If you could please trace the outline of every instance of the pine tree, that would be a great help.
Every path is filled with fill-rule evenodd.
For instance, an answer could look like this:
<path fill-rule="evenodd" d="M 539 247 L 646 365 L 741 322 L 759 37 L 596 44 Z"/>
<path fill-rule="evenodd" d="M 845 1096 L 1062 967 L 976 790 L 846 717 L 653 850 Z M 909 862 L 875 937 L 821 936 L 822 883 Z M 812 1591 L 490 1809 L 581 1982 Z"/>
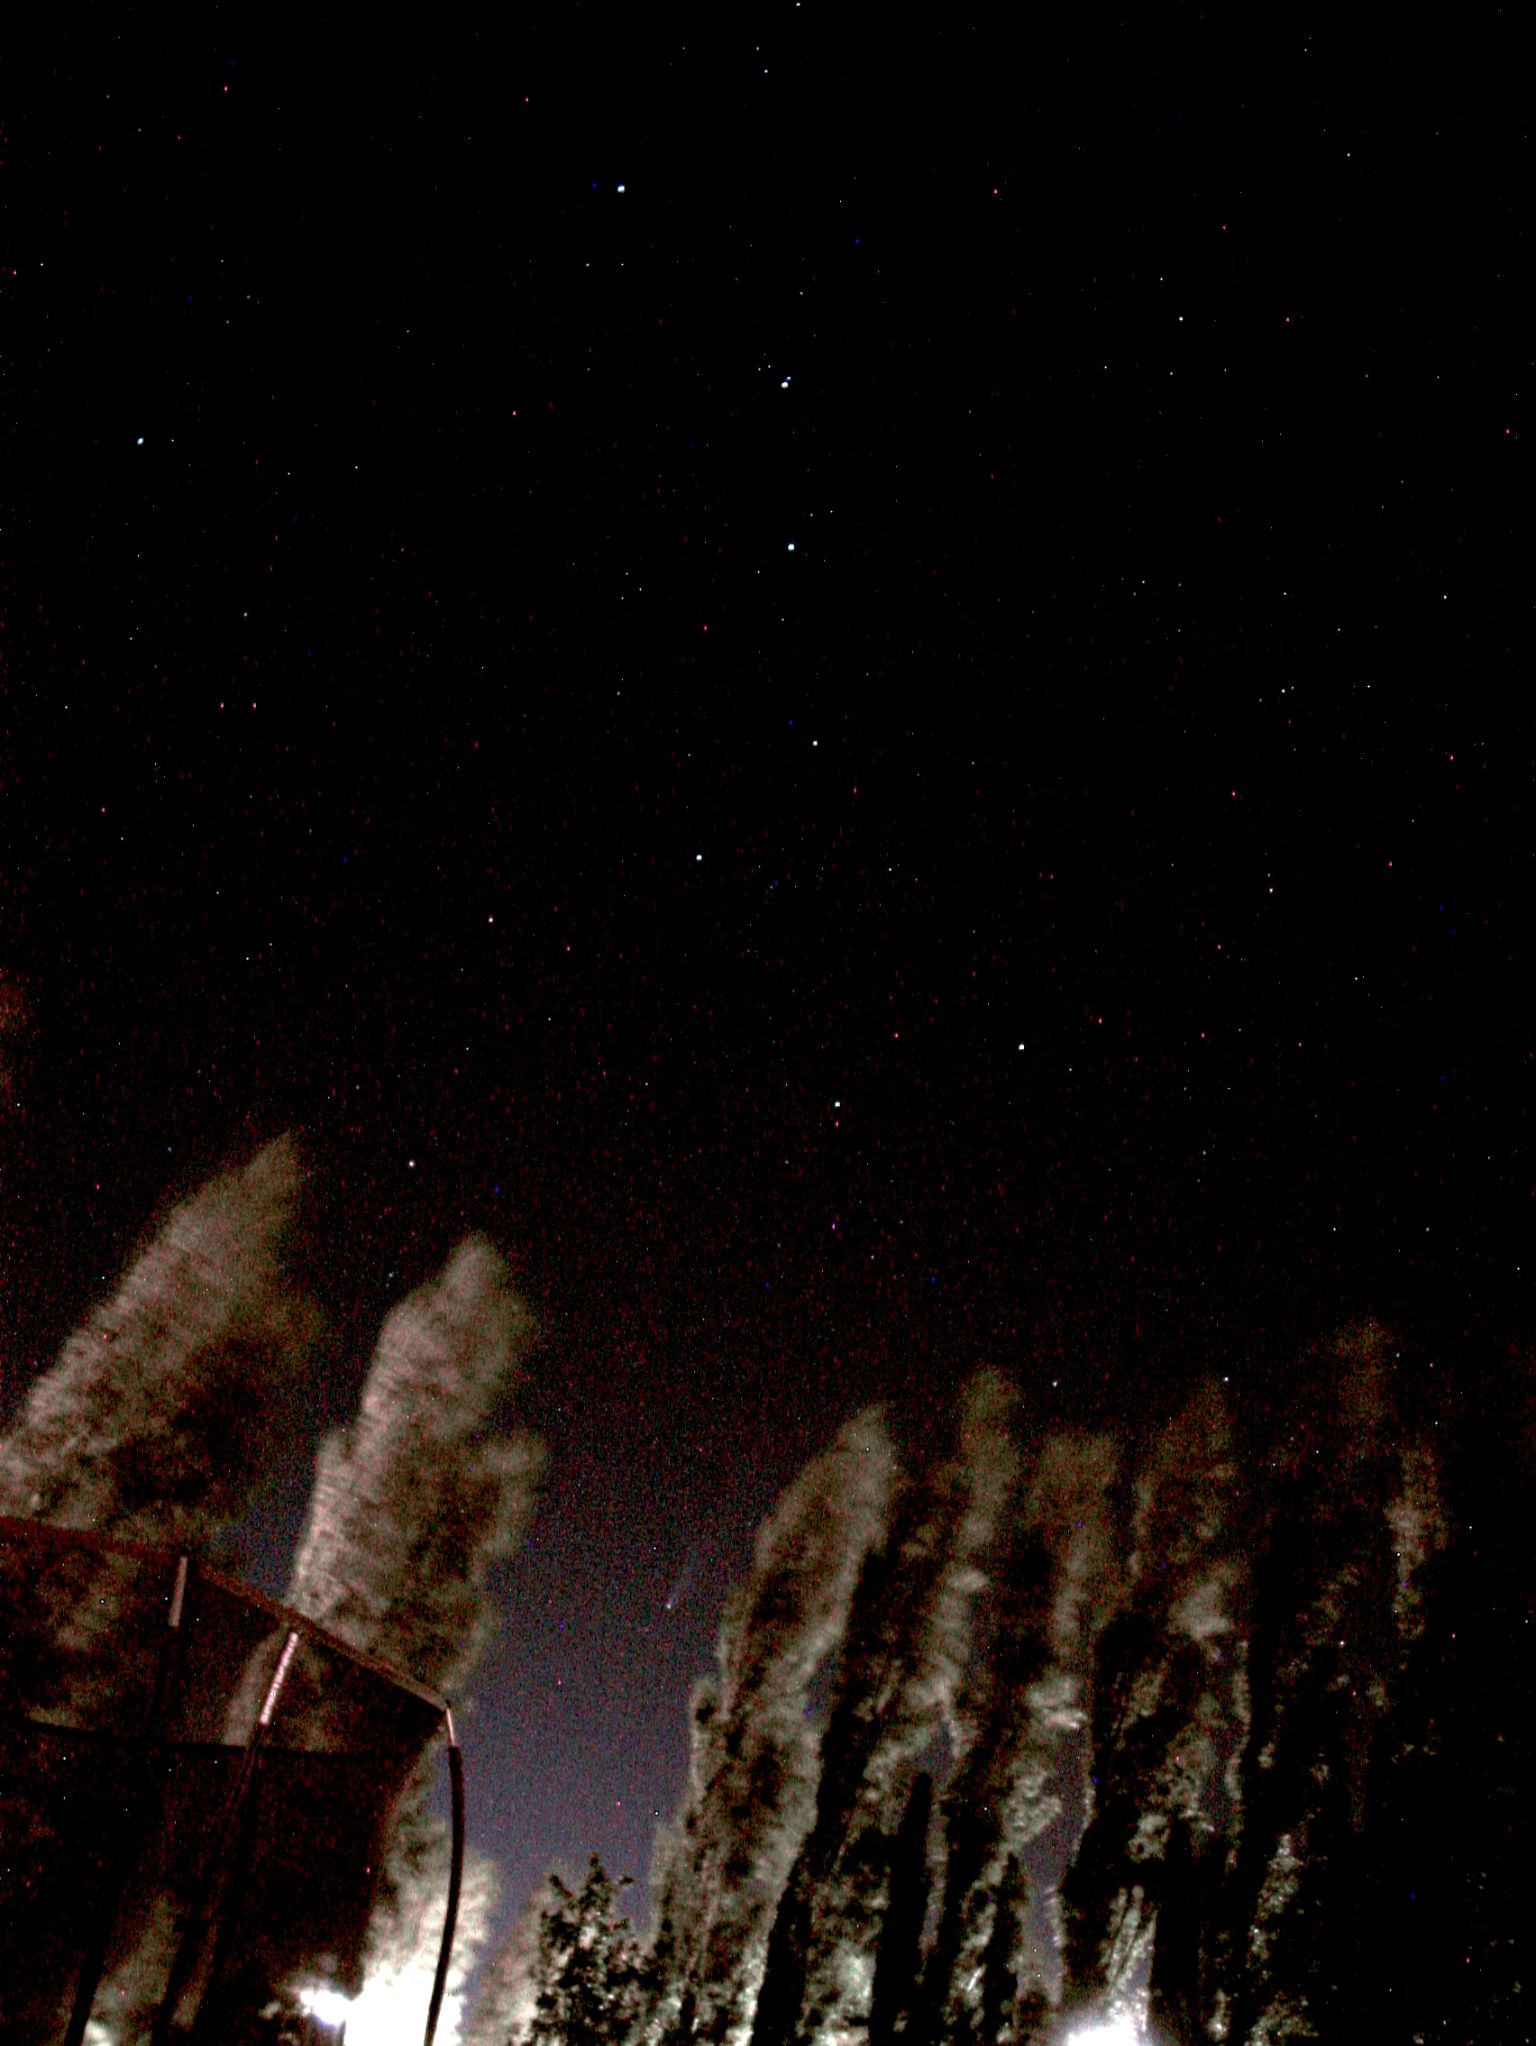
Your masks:
<path fill-rule="evenodd" d="M 1107 1496 L 1117 1471 L 1117 1454 L 1107 1438 L 1056 1435 L 1042 1445 L 1017 1508 L 1008 1515 L 997 1564 L 987 1652 L 972 1667 L 960 1702 L 961 1752 L 944 1800 L 946 1857 L 943 1904 L 925 1974 L 920 2035 L 931 2043 L 973 2034 L 979 2021 L 985 1953 L 995 1928 L 998 1895 L 1010 1856 L 1021 1856 L 1066 1819 L 1062 1787 L 1065 1758 L 1082 1729 L 1084 1688 L 1092 1645 L 1114 1587 Z"/>
<path fill-rule="evenodd" d="M 541 1925 L 534 2015 L 525 2046 L 623 2046 L 637 2017 L 643 1984 L 639 1949 L 627 1920 L 617 1917 L 617 1903 L 630 1878 L 616 1882 L 608 1876 L 599 1857 L 593 1853 L 582 1887 L 575 1891 L 554 1873 L 547 1879 L 551 1898 Z"/>
<path fill-rule="evenodd" d="M 504 1414 L 536 1337 L 536 1325 L 497 1250 L 481 1236 L 458 1243 L 440 1273 L 394 1307 L 380 1333 L 355 1419 L 321 1446 L 310 1507 L 290 1581 L 288 1601 L 356 1646 L 459 1698 L 491 1638 L 495 1616 L 487 1586 L 491 1564 L 514 1549 L 532 1511 L 544 1450 L 534 1437 L 507 1427 Z M 424 1915 L 447 1888 L 448 1842 L 446 1823 L 428 1808 L 433 1761 L 427 1756 L 406 1791 L 384 1854 L 363 1965 L 370 1982 L 429 1983 L 437 1954 L 423 1935 Z M 310 1684 L 301 1661 L 285 1711 L 285 1725 L 313 1742 L 344 1747 L 357 1737 L 346 1706 Z M 460 1975 L 472 1965 L 490 1914 L 465 1915 L 455 1948 Z"/>
<path fill-rule="evenodd" d="M 1126 2010 L 1148 1965 L 1167 1885 L 1169 1844 L 1181 1824 L 1206 1824 L 1224 1764 L 1245 1731 L 1246 1699 L 1236 1647 L 1243 1619 L 1243 1573 L 1235 1510 L 1237 1472 L 1229 1417 L 1219 1388 L 1207 1383 L 1161 1434 L 1139 1478 L 1125 1604 L 1101 1636 L 1096 1657 L 1092 1761 L 1096 1792 L 1091 1818 L 1062 1887 L 1066 1934 L 1063 2005 L 1068 2012 Z"/>
<path fill-rule="evenodd" d="M 647 2039 L 744 2039 L 752 2020 L 771 1917 L 812 1816 L 819 1747 L 809 1716 L 810 1686 L 843 1637 L 857 1572 L 884 1527 L 892 1473 L 890 1446 L 877 1411 L 857 1416 L 788 1489 L 758 1534 L 751 1578 L 728 1602 L 717 1646 L 717 1674 L 696 1687 L 692 1702 L 690 1782 L 679 1818 L 658 1844 L 653 1881 L 657 1900 L 653 1997 L 644 2028 Z"/>
<path fill-rule="evenodd" d="M 220 1173 L 171 1212 L 125 1273 L 116 1293 L 68 1338 L 57 1361 L 28 1393 L 16 1423 L 0 1445 L 0 1511 L 119 1538 L 184 1546 L 199 1554 L 239 1516 L 270 1473 L 273 1453 L 296 1439 L 298 1418 L 295 1388 L 318 1332 L 318 1313 L 286 1268 L 286 1246 L 302 1190 L 303 1173 L 296 1142 L 287 1135 L 270 1143 L 244 1166 Z"/>
<path fill-rule="evenodd" d="M 986 1581 L 980 1567 L 1014 1482 L 1017 1458 L 1008 1433 L 1010 1399 L 1000 1380 L 984 1372 L 967 1388 L 954 1455 L 900 1492 L 887 1543 L 867 1561 L 855 1598 L 824 1741 L 815 1820 L 790 1875 L 771 1937 L 753 2034 L 754 2046 L 788 2046 L 789 2041 L 819 2042 L 867 2025 L 878 1941 L 889 1902 L 888 1846 L 916 1768 L 933 1743 L 956 1738 L 955 1698 L 970 1645 L 970 1608 Z"/>
<path fill-rule="evenodd" d="M 286 1246 L 304 1182 L 297 1146 L 284 1136 L 241 1167 L 220 1173 L 171 1212 L 127 1270 L 115 1294 L 68 1338 L 56 1363 L 33 1386 L 0 1450 L 0 1512 L 121 1539 L 163 1544 L 207 1558 L 268 1480 L 272 1457 L 297 1443 L 300 1411 L 297 1393 L 318 1332 L 318 1312 L 287 1271 Z M 14 1586 L 16 1609 L 32 1615 L 27 1705 L 98 1723 L 136 1732 L 150 1689 L 135 1630 L 123 1625 L 131 1571 L 84 1550 L 34 1554 L 0 1548 L 0 1598 Z"/>
<path fill-rule="evenodd" d="M 1332 2032 L 1363 1964 L 1362 1828 L 1419 1596 L 1418 1571 L 1405 1563 L 1401 1534 L 1410 1494 L 1422 1488 L 1423 1471 L 1409 1458 L 1392 1387 L 1393 1339 L 1373 1322 L 1344 1330 L 1304 1362 L 1295 1409 L 1271 1452 L 1269 1530 L 1257 1562 L 1251 1654 L 1252 1732 L 1243 1770 L 1242 1836 L 1225 1893 L 1233 2035 L 1282 2036 Z M 1426 1498 L 1415 1509 L 1431 1542 L 1437 1513 Z"/>
<path fill-rule="evenodd" d="M 457 1245 L 440 1273 L 393 1308 L 382 1328 L 354 1421 L 322 1444 L 306 1523 L 288 1589 L 288 1602 L 358 1647 L 455 1696 L 484 1654 L 494 1622 L 485 1586 L 491 1564 L 514 1549 L 531 1513 L 544 1449 L 534 1438 L 500 1425 L 505 1404 L 519 1382 L 537 1333 L 534 1317 L 514 1289 L 504 1260 L 485 1238 L 471 1235 Z"/>

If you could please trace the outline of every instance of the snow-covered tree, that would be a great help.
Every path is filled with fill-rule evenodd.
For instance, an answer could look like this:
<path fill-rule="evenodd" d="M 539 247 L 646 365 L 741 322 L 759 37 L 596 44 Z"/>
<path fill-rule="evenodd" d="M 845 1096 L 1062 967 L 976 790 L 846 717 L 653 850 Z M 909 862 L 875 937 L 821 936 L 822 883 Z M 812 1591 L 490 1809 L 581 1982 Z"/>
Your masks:
<path fill-rule="evenodd" d="M 1246 1623 L 1243 1528 L 1236 1522 L 1237 1469 L 1228 1412 L 1219 1387 L 1206 1383 L 1159 1434 L 1138 1477 L 1123 1605 L 1098 1642 L 1092 1732 L 1093 1810 L 1064 1885 L 1066 1939 L 1064 2001 L 1068 2014 L 1096 2009 L 1109 2018 L 1128 2011 L 1145 1977 L 1169 1874 L 1171 1841 L 1200 1858 L 1225 1852 L 1218 1835 L 1233 1807 L 1223 1776 L 1246 1735 L 1247 1705 L 1241 1642 Z"/>
<path fill-rule="evenodd" d="M 1270 1448 L 1264 1473 L 1267 1532 L 1257 1551 L 1250 1652 L 1252 1729 L 1242 1769 L 1241 1838 L 1225 1890 L 1226 1977 L 1234 2036 L 1262 2039 L 1331 2032 L 1346 2008 L 1357 1972 L 1376 1963 L 1363 1952 L 1361 1908 L 1366 1894 L 1367 1821 L 1391 1754 L 1404 1672 L 1423 1629 L 1426 1567 L 1446 1539 L 1437 1460 L 1407 1421 L 1397 1389 L 1398 1346 L 1388 1331 L 1369 1321 L 1344 1329 L 1302 1362 L 1293 1409 Z"/>
<path fill-rule="evenodd" d="M 288 1602 L 358 1648 L 388 1661 L 449 1696 L 457 1694 L 484 1652 L 493 1623 L 486 1582 L 492 1562 L 514 1549 L 531 1513 L 544 1451 L 534 1439 L 501 1423 L 536 1335 L 534 1318 L 512 1285 L 504 1260 L 485 1238 L 471 1235 L 456 1247 L 441 1272 L 400 1303 L 384 1322 L 354 1421 L 322 1444 L 307 1518 L 288 1589 Z"/>
<path fill-rule="evenodd" d="M 904 1486 L 883 1548 L 872 1554 L 859 1581 L 825 1735 L 814 1823 L 796 1860 L 775 1920 L 753 2029 L 754 2046 L 821 2045 L 869 2023 L 877 1951 L 890 1897 L 890 1850 L 916 1770 L 925 1755 L 957 1740 L 956 1695 L 969 1651 L 973 1602 L 986 1581 L 982 1567 L 1016 1476 L 1017 1456 L 1009 1431 L 1011 1398 L 1000 1378 L 984 1372 L 967 1387 L 954 1454 Z"/>
<path fill-rule="evenodd" d="M 295 1141 L 283 1136 L 241 1167 L 222 1172 L 170 1213 L 107 1300 L 67 1340 L 55 1365 L 36 1382 L 0 1449 L 0 1511 L 117 1537 L 206 1550 L 212 1538 L 236 1520 L 270 1472 L 274 1455 L 297 1434 L 292 1391 L 318 1331 L 317 1314 L 286 1269 L 285 1246 L 302 1188 L 302 1169 Z"/>
<path fill-rule="evenodd" d="M 771 1916 L 812 1818 L 819 1744 L 807 1714 L 812 1682 L 842 1640 L 858 1571 L 884 1529 L 892 1478 L 892 1451 L 878 1411 L 872 1409 L 854 1419 L 788 1489 L 758 1534 L 751 1577 L 728 1601 L 716 1649 L 717 1675 L 695 1691 L 690 1783 L 679 1818 L 659 1842 L 654 1879 L 657 1900 L 656 1979 L 645 2034 L 652 2038 L 689 2033 L 726 2040 L 743 2039 L 750 2027 Z"/>
<path fill-rule="evenodd" d="M 974 1659 L 960 1701 L 961 1748 L 943 1803 L 946 1850 L 943 1902 L 926 1968 L 919 2036 L 928 2041 L 971 2039 L 981 2026 L 989 1954 L 1012 1945 L 1019 1929 L 1006 1923 L 1008 1911 L 1023 1905 L 1006 1879 L 1009 1864 L 1039 1861 L 1046 1836 L 1066 1834 L 1073 1842 L 1082 1825 L 1064 1793 L 1068 1759 L 1083 1731 L 1094 1642 L 1120 1591 L 1107 1500 L 1120 1460 L 1109 1438 L 1055 1433 L 1039 1445 L 999 1537 L 985 1653 Z"/>
<path fill-rule="evenodd" d="M 544 1450 L 534 1438 L 508 1428 L 506 1410 L 537 1332 L 533 1317 L 513 1287 L 504 1260 L 485 1238 L 470 1236 L 456 1247 L 441 1272 L 394 1308 L 381 1331 L 355 1420 L 321 1447 L 308 1516 L 289 1585 L 288 1602 L 356 1646 L 449 1695 L 461 1695 L 488 1643 L 494 1623 L 487 1581 L 492 1563 L 514 1549 L 532 1510 Z M 408 1982 L 429 1983 L 437 1951 L 422 1929 L 448 1886 L 446 1825 L 429 1810 L 430 1755 L 405 1795 L 383 1862 L 365 1956 L 363 2004 L 351 2027 L 366 2034 L 369 2001 L 400 2000 Z M 359 1732 L 329 1689 L 305 1685 L 301 1666 L 284 1722 L 312 1743 L 347 1747 Z M 489 1905 L 462 1911 L 454 1949 L 461 1976 L 471 1970 L 489 1928 Z M 485 1869 L 478 1888 L 488 1895 L 492 1884 Z"/>

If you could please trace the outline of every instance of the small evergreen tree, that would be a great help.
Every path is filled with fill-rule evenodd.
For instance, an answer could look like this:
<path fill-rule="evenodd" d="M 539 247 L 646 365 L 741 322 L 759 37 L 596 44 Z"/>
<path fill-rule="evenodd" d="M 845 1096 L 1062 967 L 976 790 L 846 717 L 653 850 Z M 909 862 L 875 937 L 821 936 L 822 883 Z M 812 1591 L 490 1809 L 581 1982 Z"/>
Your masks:
<path fill-rule="evenodd" d="M 553 1901 L 545 1912 L 540 1934 L 535 2015 L 526 2046 L 621 2046 L 637 2016 L 642 1985 L 639 1947 L 627 1920 L 616 1915 L 618 1899 L 632 1879 L 613 1880 L 595 1852 L 580 1890 L 574 1890 L 553 1873 L 548 1880 Z"/>

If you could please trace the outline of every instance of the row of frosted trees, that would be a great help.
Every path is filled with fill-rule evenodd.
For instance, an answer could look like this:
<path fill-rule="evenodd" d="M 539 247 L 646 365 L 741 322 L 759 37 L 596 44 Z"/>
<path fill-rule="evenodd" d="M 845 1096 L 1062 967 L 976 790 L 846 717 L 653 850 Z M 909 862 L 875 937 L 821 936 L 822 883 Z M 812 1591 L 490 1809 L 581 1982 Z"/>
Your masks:
<path fill-rule="evenodd" d="M 1530 1883 L 1522 1792 L 1533 1772 L 1532 1403 L 1528 1361 L 1470 1382 L 1368 1323 L 1301 1359 L 1283 1396 L 1247 1411 L 1207 1382 L 1169 1413 L 1096 1435 L 1031 1424 L 1027 1387 L 983 1373 L 958 1400 L 951 1441 L 897 1449 L 879 1410 L 858 1416 L 796 1480 L 759 1532 L 751 1573 L 726 1606 L 714 1673 L 692 1697 L 690 1782 L 654 1857 L 651 1938 L 634 1940 L 600 1867 L 578 1887 L 550 1880 L 491 1969 L 469 2034 L 475 2046 L 891 2046 L 1023 2046 L 1146 2016 L 1165 2041 L 1372 2037 L 1408 2041 L 1524 2038 Z M 179 1205 L 38 1381 L 0 1444 L 0 1512 L 215 1556 L 282 1455 L 302 1449 L 302 1388 L 324 1334 L 285 1247 L 305 1182 L 297 1147 L 284 1138 Z M 496 1250 L 473 1237 L 385 1320 L 354 1420 L 324 1443 L 287 1601 L 355 1646 L 452 1695 L 469 1680 L 491 1625 L 486 1572 L 527 1520 L 541 1454 L 510 1412 L 534 1326 Z M 348 2012 L 348 2046 L 398 2040 L 424 1997 L 442 1911 L 447 1847 L 420 1785 L 399 1815 Z M 155 1956 L 128 1955 L 111 1981 L 114 2046 L 136 2041 L 157 1980 Z M 68 1643 L 73 1683 L 114 1684 L 109 1625 L 88 1611 Z M 491 1905 L 491 1870 L 472 1860 L 452 2018 Z M 336 1956 L 273 1987 L 274 2036 L 295 2030 Z"/>
<path fill-rule="evenodd" d="M 1527 1493 L 1533 1473 L 1528 1373 L 1515 1367 L 1472 1397 L 1426 1359 L 1414 1381 L 1389 1334 L 1367 1323 L 1298 1363 L 1281 1413 L 1235 1417 L 1221 1383 L 1206 1383 L 1137 1446 L 1112 1436 L 1030 1431 L 1005 1383 L 988 1373 L 968 1388 L 952 1444 L 937 1456 L 898 1458 L 878 1412 L 861 1415 L 791 1488 L 759 1534 L 752 1576 L 727 1607 L 715 1674 L 694 1695 L 691 1783 L 653 1868 L 654 1932 L 636 1942 L 599 1864 L 579 1890 L 557 1883 L 537 1900 L 493 1971 L 471 2034 L 475 2046 L 844 2046 L 1033 2046 L 1103 2029 L 1175 2042 L 1305 2039 L 1498 2040 L 1527 2037 L 1531 1893 L 1520 1800 L 1532 1766 L 1533 1605 Z"/>

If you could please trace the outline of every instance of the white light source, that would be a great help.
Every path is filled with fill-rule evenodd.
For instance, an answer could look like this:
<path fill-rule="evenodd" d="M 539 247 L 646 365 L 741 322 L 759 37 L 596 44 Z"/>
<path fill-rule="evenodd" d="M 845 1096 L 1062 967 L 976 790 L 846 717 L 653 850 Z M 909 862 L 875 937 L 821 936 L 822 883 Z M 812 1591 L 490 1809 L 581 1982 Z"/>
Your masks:
<path fill-rule="evenodd" d="M 1143 2046 L 1143 2034 L 1132 2016 L 1125 2014 L 1095 2021 L 1085 2028 L 1070 2033 L 1063 2046 Z"/>
<path fill-rule="evenodd" d="M 430 1969 L 413 1967 L 375 1977 L 365 1983 L 357 1998 L 349 2003 L 335 1991 L 319 1992 L 336 2000 L 323 2011 L 318 2005 L 310 2006 L 321 2023 L 336 2025 L 345 2018 L 347 2046 L 420 2046 L 432 1981 Z M 462 2030 L 462 1991 L 451 1990 L 445 2000 L 438 2035 L 439 2046 L 457 2046 Z M 333 2007 L 340 2013 L 336 2018 L 328 2014 Z"/>
<path fill-rule="evenodd" d="M 300 1997 L 300 2003 L 307 2014 L 326 2026 L 338 2028 L 345 2023 L 352 2009 L 352 1999 L 336 1989 L 321 1985 L 302 1991 Z"/>

